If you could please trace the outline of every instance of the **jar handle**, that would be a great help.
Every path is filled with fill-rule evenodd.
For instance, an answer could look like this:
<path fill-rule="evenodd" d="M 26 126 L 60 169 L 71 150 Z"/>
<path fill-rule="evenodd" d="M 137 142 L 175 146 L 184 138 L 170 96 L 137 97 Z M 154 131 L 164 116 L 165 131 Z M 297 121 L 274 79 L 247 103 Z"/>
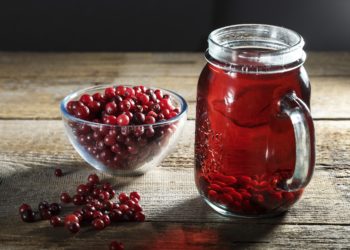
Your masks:
<path fill-rule="evenodd" d="M 314 127 L 312 118 L 308 106 L 293 92 L 285 95 L 279 102 L 281 113 L 287 115 L 291 121 L 293 126 L 295 138 L 296 156 L 295 166 L 293 175 L 291 178 L 284 180 L 279 184 L 281 189 L 285 191 L 296 191 L 306 186 L 310 181 L 314 170 L 315 158 L 314 133 Z"/>

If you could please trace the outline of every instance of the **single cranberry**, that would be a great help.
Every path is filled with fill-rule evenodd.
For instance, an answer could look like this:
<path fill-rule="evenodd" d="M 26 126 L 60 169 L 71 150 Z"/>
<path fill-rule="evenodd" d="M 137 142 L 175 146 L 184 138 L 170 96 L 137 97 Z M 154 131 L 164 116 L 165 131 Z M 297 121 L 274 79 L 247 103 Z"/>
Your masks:
<path fill-rule="evenodd" d="M 92 95 L 93 99 L 96 101 L 100 102 L 104 102 L 105 100 L 105 96 L 103 94 L 99 93 L 96 93 Z"/>
<path fill-rule="evenodd" d="M 34 222 L 35 218 L 35 216 L 34 212 L 30 209 L 27 209 L 25 210 L 20 214 L 22 221 L 27 222 Z"/>
<path fill-rule="evenodd" d="M 70 232 L 72 233 L 76 233 L 80 231 L 80 224 L 77 222 L 72 222 L 70 223 L 69 223 L 67 227 Z"/>
<path fill-rule="evenodd" d="M 41 201 L 38 205 L 38 210 L 40 211 L 46 209 L 50 208 L 49 207 L 49 203 L 46 201 Z"/>
<path fill-rule="evenodd" d="M 76 108 L 74 113 L 76 117 L 82 119 L 87 120 L 89 118 L 90 112 L 89 108 L 87 106 L 83 105 L 84 106 L 79 106 Z"/>
<path fill-rule="evenodd" d="M 90 174 L 88 177 L 88 182 L 91 183 L 95 184 L 99 184 L 100 181 L 98 176 L 96 175 L 98 174 Z"/>
<path fill-rule="evenodd" d="M 105 228 L 105 224 L 103 220 L 99 218 L 97 218 L 92 221 L 92 226 L 97 230 L 101 230 Z"/>
<path fill-rule="evenodd" d="M 87 94 L 83 94 L 80 98 L 79 100 L 86 105 L 87 105 L 91 102 L 93 101 L 93 97 Z"/>
<path fill-rule="evenodd" d="M 58 168 L 54 170 L 56 171 L 54 173 L 56 177 L 61 177 L 63 174 L 62 170 Z"/>
<path fill-rule="evenodd" d="M 61 212 L 62 208 L 60 204 L 56 203 L 51 203 L 49 207 L 49 212 L 50 210 L 51 215 L 57 215 Z"/>
<path fill-rule="evenodd" d="M 145 128 L 144 130 L 144 126 L 136 126 L 138 127 L 134 127 L 133 130 L 133 134 L 137 137 L 139 137 L 144 134 Z"/>
<path fill-rule="evenodd" d="M 114 241 L 112 241 L 109 246 L 109 250 L 124 250 L 124 244 L 120 242 Z"/>
<path fill-rule="evenodd" d="M 77 215 L 75 214 L 70 214 L 66 216 L 65 217 L 64 222 L 65 226 L 67 226 L 72 223 L 76 222 L 79 223 L 79 219 Z"/>
<path fill-rule="evenodd" d="M 80 195 L 78 194 L 73 196 L 73 201 L 74 205 L 83 205 L 85 203 L 85 199 L 83 195 Z"/>
<path fill-rule="evenodd" d="M 148 95 L 143 93 L 138 93 L 140 94 L 136 94 L 138 95 L 136 96 L 138 100 L 142 103 L 142 105 L 148 104 L 149 100 L 149 96 Z"/>
<path fill-rule="evenodd" d="M 129 124 L 130 119 L 129 118 L 126 114 L 122 114 L 118 116 L 117 119 L 117 124 L 121 126 L 125 126 Z"/>
<path fill-rule="evenodd" d="M 118 122 L 118 120 L 116 116 L 112 115 L 105 115 L 103 118 L 103 120 L 105 124 L 114 125 L 119 125 Z"/>
<path fill-rule="evenodd" d="M 146 116 L 145 119 L 145 123 L 148 124 L 154 124 L 156 121 L 154 117 L 152 116 Z"/>
<path fill-rule="evenodd" d="M 124 204 L 121 204 L 119 208 L 122 212 L 123 214 L 127 211 L 130 210 L 128 205 Z"/>
<path fill-rule="evenodd" d="M 113 115 L 117 113 L 117 104 L 113 101 L 108 103 L 107 103 L 105 107 L 105 110 L 108 115 Z"/>
<path fill-rule="evenodd" d="M 154 131 L 153 127 L 150 127 L 146 128 L 146 129 L 145 133 L 146 137 L 150 138 L 154 136 L 155 135 L 155 131 Z"/>
<path fill-rule="evenodd" d="M 121 96 L 124 96 L 126 92 L 126 87 L 122 86 L 117 86 L 116 89 L 116 93 Z"/>
<path fill-rule="evenodd" d="M 109 214 L 110 220 L 114 222 L 122 221 L 123 217 L 123 215 L 122 211 L 121 211 L 118 209 L 113 209 Z"/>
<path fill-rule="evenodd" d="M 31 210 L 31 206 L 27 204 L 23 203 L 19 208 L 19 214 L 20 214 L 27 210 Z"/>
<path fill-rule="evenodd" d="M 95 212 L 88 210 L 90 211 L 86 211 L 83 215 L 83 219 L 86 221 L 91 221 L 93 218 L 93 213 Z"/>
<path fill-rule="evenodd" d="M 129 118 L 130 121 L 132 121 L 133 117 L 133 113 L 129 112 L 131 111 L 127 111 L 123 113 L 126 114 Z"/>
<path fill-rule="evenodd" d="M 141 212 L 143 210 L 140 204 L 139 203 L 135 203 L 131 209 L 135 212 Z"/>
<path fill-rule="evenodd" d="M 116 190 L 112 189 L 109 189 L 108 192 L 110 196 L 110 199 L 114 198 L 116 193 Z"/>
<path fill-rule="evenodd" d="M 138 200 L 142 199 L 141 198 L 138 192 L 134 191 L 132 192 L 131 192 L 129 196 L 131 199 L 136 198 Z"/>
<path fill-rule="evenodd" d="M 118 107 L 120 111 L 124 111 L 125 112 L 130 110 L 132 105 L 131 104 L 128 100 L 123 100 L 123 101 L 119 103 Z"/>
<path fill-rule="evenodd" d="M 77 102 L 75 101 L 69 101 L 67 104 L 67 110 L 70 114 L 74 114 L 75 108 L 76 110 Z"/>
<path fill-rule="evenodd" d="M 134 155 L 138 153 L 138 148 L 135 146 L 129 146 L 128 145 L 127 150 L 131 155 Z"/>
<path fill-rule="evenodd" d="M 143 222 L 145 220 L 145 216 L 143 212 L 136 212 L 134 216 L 134 220 L 139 222 Z"/>
<path fill-rule="evenodd" d="M 76 192 L 77 190 L 77 194 L 84 195 L 88 194 L 90 189 L 87 185 L 83 184 L 81 184 L 77 187 Z"/>
<path fill-rule="evenodd" d="M 110 99 L 113 98 L 116 94 L 116 92 L 115 88 L 111 87 L 109 87 L 105 89 L 105 96 Z"/>
<path fill-rule="evenodd" d="M 110 217 L 107 215 L 105 214 L 101 216 L 100 219 L 102 219 L 106 227 L 107 226 L 111 224 L 111 222 Z"/>
<path fill-rule="evenodd" d="M 126 193 L 123 192 L 119 194 L 118 198 L 121 203 L 124 203 L 128 201 L 129 199 L 129 198 Z"/>
<path fill-rule="evenodd" d="M 93 212 L 93 218 L 98 218 L 102 216 L 103 214 L 101 211 L 97 210 Z"/>
<path fill-rule="evenodd" d="M 63 224 L 63 222 L 61 218 L 57 216 L 52 216 L 50 219 L 50 224 L 54 227 L 62 226 Z"/>
<path fill-rule="evenodd" d="M 104 201 L 109 200 L 110 197 L 109 192 L 105 191 L 101 191 L 103 192 L 100 192 L 99 197 L 100 200 Z"/>

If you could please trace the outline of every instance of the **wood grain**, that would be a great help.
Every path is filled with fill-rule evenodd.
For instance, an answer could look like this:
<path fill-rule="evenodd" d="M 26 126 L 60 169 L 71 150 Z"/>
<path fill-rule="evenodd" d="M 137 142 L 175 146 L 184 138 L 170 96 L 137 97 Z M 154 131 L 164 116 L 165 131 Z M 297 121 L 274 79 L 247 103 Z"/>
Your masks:
<path fill-rule="evenodd" d="M 41 79 L 19 81 L 14 79 L 0 79 L 0 118 L 5 119 L 60 119 L 59 103 L 66 95 L 75 90 L 96 84 L 94 81 L 124 84 L 143 84 L 147 86 L 154 86 L 172 90 L 183 96 L 189 102 L 189 119 L 195 119 L 195 106 L 197 77 L 119 77 L 115 78 L 104 78 L 69 79 Z M 350 118 L 350 86 L 350 77 L 311 77 L 312 85 L 312 96 L 311 100 L 312 114 L 315 119 L 346 119 Z M 17 104 L 14 112 L 13 99 Z"/>

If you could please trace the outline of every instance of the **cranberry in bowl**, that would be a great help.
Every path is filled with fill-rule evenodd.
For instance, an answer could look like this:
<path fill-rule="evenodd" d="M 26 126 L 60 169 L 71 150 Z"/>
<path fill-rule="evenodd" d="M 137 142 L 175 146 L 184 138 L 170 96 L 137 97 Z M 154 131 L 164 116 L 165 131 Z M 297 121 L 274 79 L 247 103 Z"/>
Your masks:
<path fill-rule="evenodd" d="M 96 169 L 118 175 L 138 175 L 143 174 L 152 167 L 157 166 L 169 153 L 176 143 L 187 119 L 188 106 L 183 97 L 171 91 L 158 88 L 148 88 L 141 86 L 121 85 L 117 86 L 105 85 L 100 85 L 79 90 L 63 98 L 60 107 L 65 131 L 72 145 L 83 159 Z"/>

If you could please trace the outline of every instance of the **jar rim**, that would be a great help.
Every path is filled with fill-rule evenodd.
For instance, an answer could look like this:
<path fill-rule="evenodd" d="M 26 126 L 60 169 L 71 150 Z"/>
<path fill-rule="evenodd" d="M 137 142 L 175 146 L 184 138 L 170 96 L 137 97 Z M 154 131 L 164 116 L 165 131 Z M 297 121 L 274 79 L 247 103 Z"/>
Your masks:
<path fill-rule="evenodd" d="M 208 52 L 207 61 L 223 68 L 228 68 L 235 71 L 243 71 L 248 73 L 251 71 L 263 71 L 268 72 L 277 70 L 282 71 L 290 70 L 303 64 L 305 60 L 306 55 L 303 49 L 305 43 L 303 37 L 298 33 L 290 29 L 273 25 L 261 24 L 240 24 L 223 27 L 215 30 L 210 33 L 208 39 Z"/>

